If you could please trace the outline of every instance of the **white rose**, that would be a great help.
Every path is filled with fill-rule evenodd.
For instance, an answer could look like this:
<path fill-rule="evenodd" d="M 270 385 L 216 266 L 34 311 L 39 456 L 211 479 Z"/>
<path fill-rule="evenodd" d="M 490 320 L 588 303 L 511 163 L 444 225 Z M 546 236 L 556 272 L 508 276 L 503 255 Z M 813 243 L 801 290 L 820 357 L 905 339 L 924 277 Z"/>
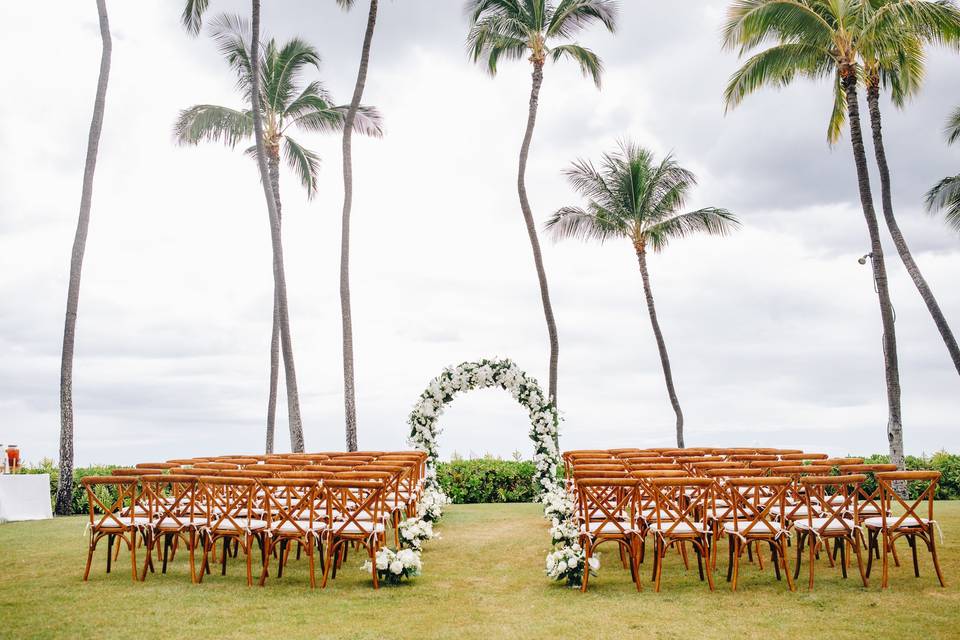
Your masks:
<path fill-rule="evenodd" d="M 389 568 L 390 572 L 398 575 L 403 572 L 404 566 L 402 562 L 398 560 L 394 560 L 394 561 L 390 563 Z"/>
<path fill-rule="evenodd" d="M 595 557 L 591 557 L 589 560 L 589 566 L 591 570 L 595 571 L 599 569 L 600 563 L 599 558 Z"/>

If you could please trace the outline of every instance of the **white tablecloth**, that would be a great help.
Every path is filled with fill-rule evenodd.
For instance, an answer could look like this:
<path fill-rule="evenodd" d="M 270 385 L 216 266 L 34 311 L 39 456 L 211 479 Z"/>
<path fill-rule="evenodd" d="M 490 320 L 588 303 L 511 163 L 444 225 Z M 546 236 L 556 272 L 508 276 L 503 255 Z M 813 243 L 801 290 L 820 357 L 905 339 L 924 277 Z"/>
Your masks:
<path fill-rule="evenodd" d="M 11 475 L 5 474 L 0 476 L 0 522 L 11 521 L 47 519 L 52 518 L 50 492 L 50 478 L 48 474 L 23 474 Z"/>

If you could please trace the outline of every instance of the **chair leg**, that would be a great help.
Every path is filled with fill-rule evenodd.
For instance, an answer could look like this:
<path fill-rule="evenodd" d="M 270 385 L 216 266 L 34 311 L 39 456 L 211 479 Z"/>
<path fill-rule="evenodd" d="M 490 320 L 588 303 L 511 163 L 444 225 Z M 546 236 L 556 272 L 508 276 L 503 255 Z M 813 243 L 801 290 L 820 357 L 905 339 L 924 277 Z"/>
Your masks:
<path fill-rule="evenodd" d="M 189 557 L 191 582 L 196 584 L 197 580 L 195 562 L 196 532 L 191 528 L 189 536 Z"/>
<path fill-rule="evenodd" d="M 247 583 L 248 587 L 253 586 L 252 567 L 252 542 L 253 538 L 251 534 L 247 533 L 243 541 L 243 549 L 246 559 L 246 567 Z M 239 548 L 239 538 L 237 541 Z"/>
<path fill-rule="evenodd" d="M 928 545 L 930 550 L 933 563 L 941 587 L 947 587 L 940 565 L 936 547 L 936 543 L 934 535 L 935 533 L 932 529 L 932 524 L 928 533 L 929 542 Z"/>
<path fill-rule="evenodd" d="M 655 592 L 659 593 L 660 591 L 663 563 L 666 554 L 668 550 L 666 540 L 658 536 L 657 541 L 657 566 L 655 586 Z M 681 549 L 683 549 L 683 543 L 681 543 Z M 685 550 L 682 552 L 685 558 Z"/>
<path fill-rule="evenodd" d="M 870 577 L 875 553 L 879 551 L 876 545 L 876 537 L 872 530 L 867 530 L 867 564 L 865 574 L 868 579 Z M 877 557 L 879 559 L 878 554 Z"/>
<path fill-rule="evenodd" d="M 332 538 L 327 544 L 321 588 L 325 588 L 327 584 L 328 576 L 334 562 L 333 559 L 333 553 L 336 547 L 336 542 Z"/>
<path fill-rule="evenodd" d="M 86 565 L 83 577 L 84 582 L 88 580 L 96 545 L 93 534 L 91 532 L 90 539 L 88 542 L 88 551 Z M 108 562 L 110 555 L 108 550 L 108 552 Z"/>
<path fill-rule="evenodd" d="M 888 586 L 889 574 L 889 560 L 888 558 L 891 545 L 886 531 L 885 530 L 881 532 L 882 540 L 882 551 L 883 555 L 882 562 L 882 573 L 881 588 L 885 590 Z"/>
<path fill-rule="evenodd" d="M 261 555 L 262 557 L 262 568 L 259 586 L 264 587 L 268 574 L 268 567 L 272 549 L 272 538 L 267 538 L 265 544 L 267 548 L 261 547 L 262 551 Z"/>
<path fill-rule="evenodd" d="M 113 554 L 114 534 L 107 534 L 107 541 L 108 545 L 107 549 L 106 568 L 106 572 L 108 575 L 111 571 L 111 567 Z"/>
<path fill-rule="evenodd" d="M 817 551 L 819 544 L 819 542 L 811 530 L 807 534 L 808 540 L 809 556 L 808 560 L 809 564 L 809 571 L 808 590 L 812 591 L 814 587 L 814 580 Z"/>
<path fill-rule="evenodd" d="M 742 551 L 740 537 L 730 536 L 734 546 L 733 553 L 732 589 L 732 591 L 736 592 L 739 570 L 739 562 Z M 746 545 L 749 550 L 749 544 Z"/>
<path fill-rule="evenodd" d="M 795 590 L 795 587 L 787 561 L 787 543 L 790 537 L 786 536 L 779 539 L 778 543 L 780 552 L 779 555 L 783 570 L 787 580 L 788 588 L 791 592 Z"/>
<path fill-rule="evenodd" d="M 915 577 L 919 578 L 920 576 L 917 553 L 916 535 L 907 536 L 909 546 L 910 546 L 912 554 L 913 568 L 914 566 Z"/>
<path fill-rule="evenodd" d="M 315 562 L 315 558 L 314 554 L 315 550 L 314 545 L 309 540 L 306 546 L 307 552 L 310 577 L 310 585 L 311 589 L 316 589 Z"/>
<path fill-rule="evenodd" d="M 715 587 L 713 576 L 713 568 L 711 567 L 709 555 L 712 543 L 705 538 L 702 544 L 705 558 L 705 568 L 707 580 L 710 590 L 713 591 Z"/>
<path fill-rule="evenodd" d="M 860 538 L 857 531 L 853 532 L 852 546 L 858 562 L 858 568 L 864 588 L 868 587 L 868 580 L 864 568 L 860 545 Z"/>
<path fill-rule="evenodd" d="M 775 541 L 771 540 L 769 543 L 771 554 L 771 563 L 773 564 L 777 581 L 781 581 L 782 579 L 780 568 L 780 564 L 781 566 L 778 550 L 778 546 Z"/>
<path fill-rule="evenodd" d="M 130 544 L 129 544 L 131 556 L 132 570 L 132 577 L 134 582 L 139 581 L 136 558 L 136 551 L 137 533 L 136 529 L 132 529 L 130 533 Z"/>
<path fill-rule="evenodd" d="M 802 556 L 804 544 L 804 533 L 798 529 L 796 532 L 797 539 L 795 547 L 796 547 L 796 555 L 795 566 L 793 576 L 794 581 L 798 579 L 802 560 Z"/>
<path fill-rule="evenodd" d="M 581 593 L 586 592 L 588 586 L 589 576 L 589 563 L 592 553 L 592 549 L 589 538 L 585 537 L 582 544 L 583 546 L 585 556 L 585 565 L 581 583 Z"/>
<path fill-rule="evenodd" d="M 278 579 L 282 578 L 284 566 L 288 556 L 287 550 L 288 543 L 286 539 L 282 539 L 279 544 L 277 577 Z"/>
<path fill-rule="evenodd" d="M 848 577 L 847 570 L 847 560 L 846 543 L 844 538 L 836 538 L 839 547 L 841 572 L 843 578 L 845 579 Z"/>
<path fill-rule="evenodd" d="M 224 537 L 223 540 L 222 548 L 221 575 L 224 576 L 226 575 L 227 564 L 228 558 L 230 554 L 231 538 L 229 537 Z"/>
<path fill-rule="evenodd" d="M 726 578 L 727 582 L 731 582 L 734 562 L 734 536 L 729 534 L 728 539 L 728 569 Z"/>

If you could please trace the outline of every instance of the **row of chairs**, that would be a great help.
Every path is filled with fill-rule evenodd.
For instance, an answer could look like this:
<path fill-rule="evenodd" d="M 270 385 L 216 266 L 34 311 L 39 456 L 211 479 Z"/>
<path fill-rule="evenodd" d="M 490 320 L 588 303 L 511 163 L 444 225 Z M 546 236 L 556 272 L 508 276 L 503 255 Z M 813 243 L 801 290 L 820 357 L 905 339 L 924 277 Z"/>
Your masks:
<path fill-rule="evenodd" d="M 643 561 L 648 537 L 654 544 L 652 579 L 659 592 L 665 555 L 674 546 L 687 566 L 687 544 L 696 552 L 701 581 L 705 579 L 712 590 L 720 539 L 728 538 L 728 580 L 736 591 L 741 558 L 745 554 L 763 567 L 761 546 L 768 546 L 778 581 L 785 573 L 789 590 L 798 577 L 804 549 L 808 549 L 809 588 L 813 590 L 815 561 L 823 550 L 833 566 L 837 555 L 844 578 L 853 553 L 856 557 L 861 578 L 866 587 L 875 557 L 883 562 L 882 587 L 888 587 L 890 556 L 899 567 L 895 542 L 904 537 L 912 550 L 915 574 L 919 576 L 917 540 L 924 542 L 930 552 L 940 585 L 945 585 L 937 554 L 933 508 L 939 472 L 899 472 L 894 465 L 868 465 L 858 458 L 831 458 L 825 454 L 770 449 L 630 450 L 568 451 L 563 456 L 567 488 L 576 503 L 581 542 L 589 558 L 600 543 L 616 543 L 637 587 L 641 588 L 639 566 Z M 796 561 L 792 576 L 787 564 L 787 548 L 795 531 Z M 901 486 L 909 481 L 917 496 L 913 501 L 903 497 Z M 865 568 L 861 552 L 865 547 L 868 556 Z M 586 590 L 589 576 L 585 576 L 581 589 Z"/>
<path fill-rule="evenodd" d="M 308 454 L 282 460 L 232 457 L 175 460 L 164 463 L 142 463 L 131 469 L 116 469 L 111 476 L 87 477 L 82 480 L 88 496 L 90 537 L 84 581 L 88 578 L 97 544 L 107 539 L 107 572 L 124 542 L 130 552 L 133 580 L 145 580 L 148 571 L 154 572 L 154 554 L 166 573 L 167 563 L 182 544 L 188 549 L 191 581 L 201 583 L 216 558 L 217 544 L 223 544 L 220 554 L 221 574 L 225 574 L 229 557 L 244 553 L 248 585 L 253 583 L 252 555 L 254 542 L 260 547 L 261 564 L 260 585 L 266 584 L 272 558 L 277 558 L 277 577 L 281 577 L 292 548 L 307 555 L 311 588 L 316 585 L 315 558 L 319 557 L 323 573 L 322 588 L 342 564 L 349 548 L 364 548 L 371 559 L 374 588 L 379 586 L 375 564 L 376 552 L 386 544 L 387 525 L 392 525 L 395 544 L 399 545 L 396 531 L 402 518 L 415 514 L 422 484 L 425 456 L 422 452 L 378 452 L 348 455 Z M 147 554 L 142 566 L 137 564 L 136 554 L 141 546 Z M 200 566 L 197 570 L 196 554 L 201 553 Z"/>

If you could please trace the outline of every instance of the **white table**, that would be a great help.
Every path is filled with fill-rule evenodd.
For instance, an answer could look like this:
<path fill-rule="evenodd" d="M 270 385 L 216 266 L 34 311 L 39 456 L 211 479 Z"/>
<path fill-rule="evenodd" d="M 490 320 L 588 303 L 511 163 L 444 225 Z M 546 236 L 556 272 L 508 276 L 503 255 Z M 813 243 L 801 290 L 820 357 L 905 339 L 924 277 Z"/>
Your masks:
<path fill-rule="evenodd" d="M 50 491 L 50 478 L 48 474 L 18 474 L 14 475 L 2 474 L 0 478 L 0 522 L 13 521 L 47 519 L 52 518 Z"/>

